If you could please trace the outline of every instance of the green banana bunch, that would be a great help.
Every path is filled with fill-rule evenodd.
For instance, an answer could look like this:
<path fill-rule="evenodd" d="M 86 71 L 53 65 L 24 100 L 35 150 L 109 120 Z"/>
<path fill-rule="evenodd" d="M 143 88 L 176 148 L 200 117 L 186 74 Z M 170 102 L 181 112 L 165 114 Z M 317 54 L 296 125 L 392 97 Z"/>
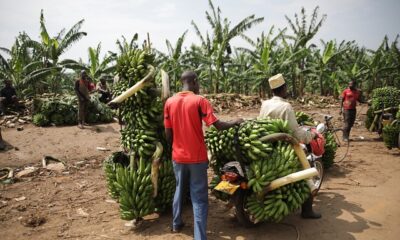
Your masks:
<path fill-rule="evenodd" d="M 397 124 L 393 124 L 387 125 L 383 128 L 383 130 L 382 134 L 384 143 L 386 147 L 390 149 L 394 147 L 399 147 L 399 142 L 398 142 L 400 130 L 400 125 L 398 122 Z"/>
<path fill-rule="evenodd" d="M 162 161 L 159 168 L 159 193 L 156 198 L 155 200 L 157 204 L 157 211 L 160 212 L 164 211 L 171 206 L 172 206 L 172 203 L 175 191 L 176 185 L 172 162 L 169 157 L 165 157 Z"/>
<path fill-rule="evenodd" d="M 328 169 L 329 168 L 333 165 L 335 157 L 336 149 L 337 151 L 338 146 L 335 140 L 334 134 L 330 132 L 326 132 L 324 135 L 326 143 L 325 144 L 325 152 L 322 157 L 321 159 L 323 163 L 324 167 L 324 168 Z"/>
<path fill-rule="evenodd" d="M 270 221 L 277 222 L 281 221 L 284 217 L 296 210 L 300 208 L 301 206 L 310 195 L 310 191 L 305 181 L 303 180 L 298 182 L 289 184 L 275 190 L 267 193 L 268 194 L 261 199 L 258 193 L 253 192 L 247 199 L 246 205 L 246 209 L 249 213 L 251 217 L 250 219 L 255 223 L 266 221 Z"/>
<path fill-rule="evenodd" d="M 109 195 L 114 199 L 117 199 L 119 196 L 119 190 L 117 186 L 115 185 L 116 179 L 116 170 L 117 166 L 123 167 L 122 166 L 122 165 L 124 158 L 127 159 L 127 156 L 122 152 L 113 152 L 103 163 L 103 168 L 105 172 L 106 175 L 107 187 Z M 125 166 L 129 164 L 125 162 Z"/>
<path fill-rule="evenodd" d="M 313 118 L 309 115 L 301 111 L 297 111 L 299 112 L 295 112 L 296 120 L 299 125 L 301 125 L 314 126 L 314 122 Z"/>
<path fill-rule="evenodd" d="M 153 186 L 151 182 L 151 163 L 141 158 L 139 161 L 138 169 L 126 168 L 117 166 L 116 173 L 116 181 L 115 185 L 118 187 L 120 196 L 119 198 L 121 218 L 125 220 L 130 220 L 142 217 L 154 212 L 155 205 L 154 203 L 154 199 L 152 198 Z"/>
<path fill-rule="evenodd" d="M 268 157 L 270 152 L 272 151 L 272 145 L 260 142 L 258 139 L 269 134 L 282 132 L 285 133 L 290 133 L 287 122 L 280 119 L 260 119 L 258 120 L 248 120 L 241 124 L 240 127 L 234 127 L 228 130 L 220 131 L 213 127 L 208 130 L 205 137 L 207 145 L 213 156 L 211 159 L 210 164 L 214 171 L 218 172 L 221 167 L 227 162 L 237 160 L 241 160 L 247 163 L 254 160 L 260 160 Z"/>
<path fill-rule="evenodd" d="M 273 191 L 269 192 L 264 196 L 263 190 L 275 179 L 282 177 L 301 170 L 301 166 L 297 156 L 289 143 L 278 141 L 274 143 L 264 143 L 258 140 L 262 137 L 275 133 L 290 133 L 287 122 L 280 119 L 259 119 L 246 121 L 240 125 L 241 126 L 229 131 L 218 131 L 212 128 L 206 133 L 206 142 L 212 154 L 211 163 L 218 167 L 213 170 L 220 175 L 220 169 L 226 162 L 235 160 L 235 157 L 231 157 L 239 152 L 245 165 L 245 173 L 248 180 L 248 187 L 252 190 L 249 198 L 246 204 L 246 208 L 254 222 L 267 221 L 279 221 L 285 216 L 299 208 L 309 196 L 310 191 L 305 181 L 301 181 L 287 185 Z M 221 180 L 216 176 L 210 184 L 211 188 Z M 222 199 L 226 197 L 218 192 L 213 191 L 217 198 Z M 231 141 L 231 143 L 226 143 L 226 141 Z"/>
<path fill-rule="evenodd" d="M 117 71 L 120 77 L 121 78 L 129 80 L 129 83 L 133 85 L 139 80 L 145 76 L 148 62 L 154 62 L 154 56 L 150 54 L 145 50 L 137 48 L 126 52 L 121 55 L 117 60 Z"/>
<path fill-rule="evenodd" d="M 372 107 L 375 111 L 383 108 L 394 107 L 399 105 L 400 103 L 400 89 L 398 89 L 394 87 L 384 87 L 382 88 L 377 88 L 373 90 L 372 97 Z"/>
<path fill-rule="evenodd" d="M 167 143 L 163 131 L 163 103 L 160 97 L 160 93 L 155 82 L 152 82 L 133 96 L 125 100 L 119 107 L 122 118 L 125 125 L 121 133 L 121 144 L 126 152 L 130 155 L 129 168 L 125 165 L 116 165 L 114 169 L 109 167 L 105 168 L 106 173 L 109 186 L 115 186 L 112 190 L 114 196 L 118 196 L 119 200 L 121 218 L 126 220 L 139 219 L 156 211 L 162 211 L 171 206 L 172 201 L 175 190 L 175 178 L 172 165 L 170 147 Z M 113 92 L 114 96 L 119 95 L 135 84 L 146 76 L 148 71 L 148 65 L 154 65 L 154 55 L 150 54 L 148 50 L 143 50 L 138 48 L 134 48 L 121 54 L 117 60 L 117 72 L 120 79 L 114 86 Z"/>

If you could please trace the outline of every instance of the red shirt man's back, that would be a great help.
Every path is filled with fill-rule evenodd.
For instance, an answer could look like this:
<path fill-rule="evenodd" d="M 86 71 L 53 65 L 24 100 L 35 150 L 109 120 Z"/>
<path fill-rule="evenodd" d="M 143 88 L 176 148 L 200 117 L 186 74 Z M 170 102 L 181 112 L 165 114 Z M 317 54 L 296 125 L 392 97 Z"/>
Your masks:
<path fill-rule="evenodd" d="M 173 136 L 172 157 L 175 162 L 180 163 L 200 163 L 208 161 L 207 152 L 202 129 L 202 119 L 208 127 L 218 120 L 213 113 L 213 109 L 208 100 L 201 96 L 188 91 L 178 93 L 166 101 L 164 108 L 164 124 L 165 128 L 172 128 Z"/>

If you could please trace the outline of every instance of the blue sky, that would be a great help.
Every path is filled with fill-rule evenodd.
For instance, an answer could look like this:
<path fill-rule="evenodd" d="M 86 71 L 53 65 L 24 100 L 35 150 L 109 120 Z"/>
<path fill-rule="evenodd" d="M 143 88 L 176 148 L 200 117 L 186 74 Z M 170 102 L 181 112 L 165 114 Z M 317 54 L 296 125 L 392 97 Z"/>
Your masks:
<path fill-rule="evenodd" d="M 63 28 L 69 28 L 81 19 L 86 19 L 82 29 L 89 34 L 85 37 L 64 54 L 62 58 L 82 58 L 87 62 L 87 48 L 102 42 L 103 54 L 108 50 L 116 51 L 115 41 L 123 35 L 129 38 L 137 32 L 142 39 L 149 32 L 154 46 L 162 51 L 166 51 L 165 40 L 169 39 L 173 44 L 185 30 L 189 30 L 186 40 L 186 45 L 198 41 L 190 23 L 193 19 L 203 32 L 210 29 L 205 18 L 205 11 L 209 9 L 207 0 L 199 0 L 195 1 L 173 0 L 166 1 L 158 0 L 147 1 L 143 0 L 74 0 L 62 1 L 40 0 L 0 0 L 0 46 L 10 48 L 16 35 L 20 32 L 25 31 L 34 39 L 39 40 L 39 22 L 40 10 L 44 9 L 47 29 L 53 37 Z M 214 5 L 221 7 L 223 17 L 227 17 L 233 25 L 247 16 L 254 14 L 258 17 L 265 17 L 264 22 L 252 28 L 247 34 L 254 39 L 273 25 L 280 28 L 288 26 L 284 16 L 287 15 L 292 18 L 304 6 L 309 16 L 316 5 L 320 5 L 320 16 L 327 13 L 327 19 L 313 42 L 319 43 L 319 39 L 355 40 L 361 45 L 373 49 L 379 45 L 386 33 L 392 41 L 400 31 L 400 0 L 322 0 L 318 1 L 314 0 L 214 0 Z M 232 46 L 241 46 L 245 44 L 243 40 L 238 39 L 232 42 Z"/>

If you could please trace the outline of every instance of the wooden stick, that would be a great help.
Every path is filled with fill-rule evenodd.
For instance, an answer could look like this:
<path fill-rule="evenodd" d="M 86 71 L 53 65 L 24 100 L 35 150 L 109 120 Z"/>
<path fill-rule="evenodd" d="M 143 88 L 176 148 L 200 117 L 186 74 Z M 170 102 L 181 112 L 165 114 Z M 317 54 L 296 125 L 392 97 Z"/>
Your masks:
<path fill-rule="evenodd" d="M 386 108 L 382 110 L 380 110 L 374 111 L 374 114 L 376 114 L 388 111 L 393 110 L 399 109 L 397 108 L 399 107 L 390 107 Z"/>
<path fill-rule="evenodd" d="M 379 116 L 380 115 L 376 114 L 372 123 L 369 130 L 371 132 L 373 132 L 375 128 L 376 121 L 378 120 Z"/>

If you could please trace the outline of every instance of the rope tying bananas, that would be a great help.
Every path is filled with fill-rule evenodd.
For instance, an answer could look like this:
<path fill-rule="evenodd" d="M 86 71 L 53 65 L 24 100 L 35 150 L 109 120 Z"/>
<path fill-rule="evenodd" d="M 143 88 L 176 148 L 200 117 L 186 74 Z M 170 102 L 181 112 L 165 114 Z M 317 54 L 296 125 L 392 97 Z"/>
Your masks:
<path fill-rule="evenodd" d="M 151 213 L 162 211 L 171 206 L 175 187 L 175 181 L 169 149 L 163 133 L 162 113 L 163 109 L 163 104 L 160 93 L 154 80 L 155 69 L 151 65 L 154 61 L 154 56 L 146 50 L 136 48 L 123 53 L 117 60 L 117 71 L 120 78 L 113 91 L 118 97 L 111 102 L 121 103 L 119 107 L 125 127 L 121 131 L 121 143 L 127 153 L 129 151 L 129 167 L 118 164 L 114 167 L 105 165 L 109 192 L 112 197 L 118 197 L 120 209 L 121 218 L 125 220 L 139 219 Z"/>

